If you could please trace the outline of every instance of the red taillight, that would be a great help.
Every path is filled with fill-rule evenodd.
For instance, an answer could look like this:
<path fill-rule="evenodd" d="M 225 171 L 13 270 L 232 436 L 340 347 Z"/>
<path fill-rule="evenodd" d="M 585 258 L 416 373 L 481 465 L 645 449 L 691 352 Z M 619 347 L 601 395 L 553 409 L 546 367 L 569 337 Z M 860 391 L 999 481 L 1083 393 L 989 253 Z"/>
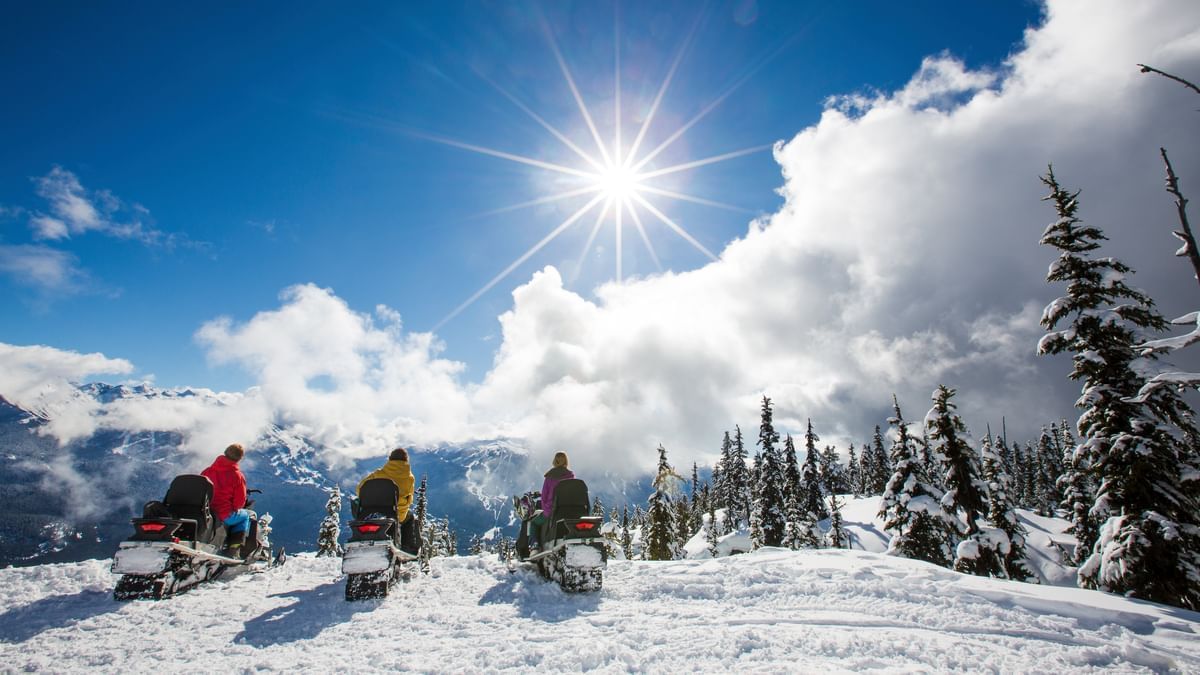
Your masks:
<path fill-rule="evenodd" d="M 160 523 L 138 523 L 138 529 L 143 532 L 160 532 L 165 529 L 166 529 L 167 525 Z"/>
<path fill-rule="evenodd" d="M 591 530 L 596 527 L 596 523 L 586 522 L 579 522 L 574 525 L 575 529 L 580 531 L 587 530 Z"/>
<path fill-rule="evenodd" d="M 374 533 L 380 530 L 382 526 L 375 524 L 363 524 L 357 526 L 356 529 L 361 533 Z"/>

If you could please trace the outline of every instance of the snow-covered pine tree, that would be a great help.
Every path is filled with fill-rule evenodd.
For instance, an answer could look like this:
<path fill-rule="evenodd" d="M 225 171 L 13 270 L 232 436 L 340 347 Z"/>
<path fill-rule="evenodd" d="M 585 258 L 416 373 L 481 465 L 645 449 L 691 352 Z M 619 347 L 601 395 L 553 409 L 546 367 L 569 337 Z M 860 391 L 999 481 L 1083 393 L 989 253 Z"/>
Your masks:
<path fill-rule="evenodd" d="M 882 495 L 885 490 L 893 472 L 892 464 L 885 449 L 880 426 L 876 424 L 870 448 L 871 448 L 871 494 L 877 494 Z"/>
<path fill-rule="evenodd" d="M 862 478 L 862 494 L 867 495 L 873 495 L 881 493 L 874 490 L 875 486 L 874 466 L 873 465 L 871 448 L 869 444 L 862 445 L 862 452 L 859 458 L 859 473 Z"/>
<path fill-rule="evenodd" d="M 1066 510 L 1071 526 L 1066 530 L 1075 536 L 1077 543 L 1070 563 L 1080 566 L 1091 554 L 1091 549 L 1082 543 L 1090 539 L 1094 541 L 1098 533 L 1097 522 L 1090 511 L 1095 499 L 1095 489 L 1091 474 L 1090 466 L 1084 454 L 1076 452 L 1074 447 L 1065 450 L 1067 467 L 1058 480 L 1058 486 L 1063 495 L 1062 508 Z"/>
<path fill-rule="evenodd" d="M 632 538 L 632 534 L 630 528 L 631 521 L 628 506 L 623 506 L 620 522 L 620 528 L 619 543 L 625 559 L 629 560 L 633 559 Z"/>
<path fill-rule="evenodd" d="M 824 491 L 827 495 L 845 493 L 846 489 L 845 471 L 834 446 L 826 446 L 820 457 L 821 480 Z"/>
<path fill-rule="evenodd" d="M 952 545 L 956 524 L 954 519 L 941 505 L 942 491 L 924 480 L 918 449 L 903 418 L 895 396 L 893 396 L 894 414 L 889 420 L 897 435 L 891 447 L 891 463 L 895 468 L 881 499 L 880 517 L 885 520 L 885 530 L 892 534 L 888 550 L 890 555 L 922 560 L 946 567 L 952 563 Z"/>
<path fill-rule="evenodd" d="M 661 443 L 658 447 L 658 463 L 655 477 L 652 484 L 654 491 L 648 500 L 647 529 L 643 531 L 645 558 L 649 560 L 670 560 L 674 558 L 674 541 L 676 537 L 674 524 L 675 516 L 671 497 L 678 493 L 678 486 L 683 480 L 668 462 L 666 449 Z"/>
<path fill-rule="evenodd" d="M 427 522 L 427 474 L 422 476 L 414 497 L 414 519 L 420 534 L 421 542 L 418 557 L 421 570 L 426 573 L 430 572 L 429 560 L 432 556 L 432 540 Z"/>
<path fill-rule="evenodd" d="M 846 475 L 849 492 L 855 497 L 859 497 L 863 492 L 859 460 L 852 442 L 848 448 L 848 456 L 846 468 Z"/>
<path fill-rule="evenodd" d="M 1013 493 L 1012 497 L 1017 504 L 1024 508 L 1031 508 L 1031 504 L 1029 498 L 1024 482 L 1025 468 L 1026 461 L 1020 446 L 1014 442 L 1007 454 L 1011 459 L 1010 470 L 1013 483 Z"/>
<path fill-rule="evenodd" d="M 849 537 L 847 532 L 844 527 L 844 523 L 841 511 L 841 503 L 838 498 L 836 493 L 831 493 L 829 497 L 830 505 L 830 527 L 826 537 L 829 547 L 834 548 L 849 548 Z"/>
<path fill-rule="evenodd" d="M 591 510 L 591 516 L 600 516 L 603 520 L 605 516 L 604 506 L 601 499 L 598 495 L 593 498 Z"/>
<path fill-rule="evenodd" d="M 1098 228 L 1080 224 L 1077 196 L 1061 188 L 1051 170 L 1042 180 L 1050 188 L 1059 219 L 1046 229 L 1041 242 L 1061 250 L 1046 279 L 1051 282 L 1068 282 L 1068 294 L 1047 306 L 1042 322 L 1049 332 L 1039 343 L 1040 353 L 1073 353 L 1072 379 L 1084 380 L 1077 454 L 1083 454 L 1096 478 L 1096 500 L 1089 514 L 1102 524 L 1094 542 L 1079 542 L 1092 553 L 1079 570 L 1080 585 L 1192 609 L 1200 609 L 1200 505 L 1186 481 L 1194 466 L 1195 451 L 1184 443 L 1195 435 L 1191 411 L 1172 386 L 1140 392 L 1144 373 L 1149 371 L 1153 354 L 1138 354 L 1135 348 L 1150 331 L 1162 331 L 1168 326 L 1146 295 L 1126 285 L 1123 278 L 1133 270 L 1115 259 L 1090 257 L 1105 238 Z M 1054 330 L 1062 320 L 1072 320 L 1067 330 Z"/>
<path fill-rule="evenodd" d="M 966 525 L 966 536 L 957 547 L 954 569 L 982 576 L 1005 576 L 999 542 L 987 532 L 980 529 L 977 520 L 987 509 L 987 484 L 982 480 L 977 455 L 967 440 L 965 426 L 955 411 L 956 405 L 951 401 L 956 391 L 941 384 L 932 396 L 934 404 L 925 417 L 925 427 L 933 452 L 942 458 L 945 471 L 944 483 L 947 489 L 941 501 L 944 508 L 951 513 L 961 513 Z"/>
<path fill-rule="evenodd" d="M 802 479 L 792 435 L 788 434 L 785 439 L 783 456 L 784 470 L 783 492 L 785 505 L 791 500 L 798 501 L 802 492 L 801 483 Z"/>
<path fill-rule="evenodd" d="M 688 527 L 692 532 L 699 531 L 703 513 L 700 502 L 701 498 L 700 484 L 698 476 L 698 467 L 696 462 L 693 462 L 693 467 L 691 483 L 690 500 L 688 515 Z"/>
<path fill-rule="evenodd" d="M 1028 567 L 1025 543 L 1026 531 L 1017 518 L 1014 505 L 1011 499 L 1012 481 L 1004 466 L 1003 458 L 993 446 L 991 441 L 986 435 L 981 442 L 981 455 L 983 463 L 983 478 L 988 484 L 988 499 L 987 520 L 994 527 L 1003 532 L 1007 540 L 999 551 L 1002 558 L 1004 572 L 1006 577 L 1014 580 L 1037 582 L 1037 578 Z"/>
<path fill-rule="evenodd" d="M 757 512 L 763 545 L 777 547 L 782 542 L 786 520 L 784 509 L 784 481 L 786 480 L 783 461 L 778 448 L 779 436 L 773 425 L 773 413 L 770 399 L 764 395 L 762 399 L 759 436 L 757 443 L 761 450 L 761 465 L 758 472 L 758 487 L 755 508 Z"/>
<path fill-rule="evenodd" d="M 709 507 L 705 521 L 707 549 L 711 557 L 716 558 L 719 553 L 719 538 L 721 534 L 714 503 L 710 500 Z"/>
<path fill-rule="evenodd" d="M 1030 444 L 1026 442 L 1022 453 L 1024 460 L 1020 477 L 1021 486 L 1027 508 L 1034 509 L 1038 508 L 1040 498 L 1039 483 L 1040 464 L 1037 450 Z"/>
<path fill-rule="evenodd" d="M 764 545 L 763 533 L 761 525 L 761 514 L 757 506 L 759 498 L 759 493 L 761 469 L 763 465 L 762 453 L 760 449 L 754 456 L 752 465 L 749 470 L 749 474 L 751 481 L 749 528 L 750 539 L 753 549 L 757 549 Z"/>
<path fill-rule="evenodd" d="M 724 497 L 726 512 L 726 530 L 731 531 L 749 525 L 752 483 L 749 468 L 746 463 L 747 455 L 740 426 L 735 425 L 735 433 L 730 449 L 729 461 L 723 467 L 727 491 Z"/>
<path fill-rule="evenodd" d="M 340 532 L 342 497 L 340 488 L 336 486 L 329 491 L 329 497 L 325 506 L 327 515 L 322 521 L 319 529 L 317 557 L 330 556 L 342 556 L 343 548 L 339 542 Z"/>
<path fill-rule="evenodd" d="M 473 533 L 469 539 L 468 550 L 469 555 L 474 556 L 482 555 L 485 551 L 484 543 L 481 537 L 477 534 Z"/>
<path fill-rule="evenodd" d="M 691 526 L 691 509 L 688 500 L 682 495 L 673 501 L 674 513 L 673 523 L 674 529 L 671 546 L 673 559 L 682 559 L 686 557 L 684 547 L 695 532 Z"/>
<path fill-rule="evenodd" d="M 806 458 L 801 472 L 802 480 L 802 496 L 801 510 L 812 522 L 829 517 L 824 505 L 820 466 L 820 454 L 816 447 L 816 442 L 820 440 L 814 430 L 809 418 L 805 438 Z"/>
<path fill-rule="evenodd" d="M 720 456 L 713 470 L 712 479 L 713 497 L 717 503 L 716 508 L 727 508 L 731 490 L 728 478 L 729 474 L 729 469 L 732 465 L 732 440 L 728 431 L 723 433 Z"/>

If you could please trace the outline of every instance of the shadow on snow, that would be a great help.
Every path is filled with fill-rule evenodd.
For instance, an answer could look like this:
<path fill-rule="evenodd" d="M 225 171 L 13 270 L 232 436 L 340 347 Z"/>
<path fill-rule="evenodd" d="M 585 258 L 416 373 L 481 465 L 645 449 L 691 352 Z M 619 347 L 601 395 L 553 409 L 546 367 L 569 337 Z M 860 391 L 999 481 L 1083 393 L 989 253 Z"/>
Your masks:
<path fill-rule="evenodd" d="M 75 594 L 63 594 L 45 597 L 29 604 L 11 609 L 0 615 L 0 643 L 22 643 L 48 630 L 68 627 L 96 616 L 116 611 L 122 606 L 113 600 L 110 591 L 82 591 Z"/>
<path fill-rule="evenodd" d="M 294 602 L 278 607 L 245 622 L 243 630 L 232 639 L 236 643 L 264 647 L 312 639 L 331 626 L 348 621 L 357 613 L 373 611 L 383 600 L 348 602 L 344 599 L 345 580 L 340 579 L 311 589 L 280 593 L 268 596 L 278 598 L 295 598 Z"/>
<path fill-rule="evenodd" d="M 514 572 L 507 575 L 484 593 L 479 601 L 478 605 L 512 605 L 520 617 L 550 623 L 557 623 L 599 610 L 602 592 L 573 594 L 563 592 L 555 582 L 544 580 L 533 570 L 519 568 Z"/>

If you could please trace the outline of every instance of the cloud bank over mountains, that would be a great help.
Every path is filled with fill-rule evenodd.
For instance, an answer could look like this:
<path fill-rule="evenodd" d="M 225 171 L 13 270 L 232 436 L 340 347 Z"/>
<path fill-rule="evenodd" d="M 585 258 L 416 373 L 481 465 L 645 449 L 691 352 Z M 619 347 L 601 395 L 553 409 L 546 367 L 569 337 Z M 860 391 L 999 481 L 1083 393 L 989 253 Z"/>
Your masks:
<path fill-rule="evenodd" d="M 811 417 L 825 443 L 863 443 L 888 414 L 894 391 L 910 420 L 921 419 L 939 382 L 960 389 L 960 408 L 976 436 L 1005 417 L 1011 435 L 1024 439 L 1040 425 L 1069 415 L 1078 389 L 1066 380 L 1067 362 L 1035 357 L 1040 309 L 1062 291 L 1042 282 L 1053 253 L 1036 242 L 1053 215 L 1037 178 L 1051 162 L 1064 185 L 1082 189 L 1082 217 L 1112 238 L 1106 250 L 1140 270 L 1135 280 L 1173 317 L 1196 307 L 1188 265 L 1173 258 L 1174 205 L 1163 191 L 1159 146 L 1171 152 L 1186 194 L 1200 195 L 1197 96 L 1160 77 L 1137 72 L 1141 62 L 1195 79 L 1200 72 L 1200 5 L 1188 1 L 1106 2 L 1052 0 L 1044 21 L 997 70 L 971 71 L 951 54 L 930 55 L 900 91 L 832 96 L 818 123 L 776 146 L 786 203 L 778 213 L 758 220 L 703 268 L 606 284 L 587 298 L 565 288 L 559 271 L 547 266 L 513 291 L 513 307 L 498 318 L 503 335 L 492 368 L 479 382 L 465 383 L 462 365 L 440 357 L 442 345 L 434 334 L 405 332 L 397 311 L 381 306 L 370 312 L 355 310 L 331 290 L 303 284 L 282 291 L 279 308 L 262 311 L 244 323 L 218 317 L 199 328 L 197 340 L 213 363 L 238 365 L 259 385 L 225 397 L 218 409 L 187 409 L 187 403 L 144 401 L 73 410 L 56 432 L 66 441 L 91 428 L 117 424 L 180 428 L 193 449 L 209 452 L 234 438 L 250 438 L 270 423 L 290 424 L 344 455 L 377 455 L 394 442 L 425 444 L 503 435 L 524 438 L 536 452 L 566 449 L 582 471 L 643 471 L 662 442 L 677 463 L 708 460 L 719 448 L 721 433 L 739 423 L 752 443 L 760 396 L 771 395 L 783 430 L 798 432 Z M 133 372 L 128 361 L 34 347 L 0 348 L 0 394 L 22 405 L 54 395 L 45 382 Z"/>

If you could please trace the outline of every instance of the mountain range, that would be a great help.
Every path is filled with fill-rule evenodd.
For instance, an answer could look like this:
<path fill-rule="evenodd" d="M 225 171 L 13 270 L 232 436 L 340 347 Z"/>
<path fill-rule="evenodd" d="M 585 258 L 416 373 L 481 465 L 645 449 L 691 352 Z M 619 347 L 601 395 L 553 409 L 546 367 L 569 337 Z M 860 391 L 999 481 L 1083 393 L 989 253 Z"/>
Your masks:
<path fill-rule="evenodd" d="M 136 386 L 74 383 L 70 392 L 55 392 L 56 405 L 19 405 L 0 397 L 0 566 L 74 561 L 110 557 L 118 542 L 131 533 L 130 518 L 140 515 L 144 502 L 162 498 L 173 476 L 199 470 L 196 456 L 183 450 L 184 437 L 170 430 L 124 430 L 107 426 L 61 443 L 50 427 L 64 405 L 106 405 L 123 399 L 211 397 L 211 405 L 220 405 L 217 394 L 189 389 L 161 389 L 145 384 Z M 259 438 L 246 443 L 251 450 L 243 467 L 249 487 L 263 491 L 255 496 L 255 511 L 273 513 L 273 542 L 290 550 L 314 550 L 329 491 L 335 487 L 351 493 L 360 478 L 383 463 L 385 448 L 378 459 L 344 460 L 294 429 L 275 425 Z M 429 514 L 448 518 L 463 547 L 471 534 L 483 535 L 494 528 L 511 529 L 510 495 L 532 489 L 541 471 L 519 439 L 485 439 L 462 444 L 412 449 L 412 462 L 417 479 L 428 477 Z M 592 488 L 608 504 L 613 497 L 624 501 L 626 492 L 643 502 L 649 479 L 628 484 L 613 477 Z M 348 504 L 343 503 L 343 522 L 349 518 Z"/>

